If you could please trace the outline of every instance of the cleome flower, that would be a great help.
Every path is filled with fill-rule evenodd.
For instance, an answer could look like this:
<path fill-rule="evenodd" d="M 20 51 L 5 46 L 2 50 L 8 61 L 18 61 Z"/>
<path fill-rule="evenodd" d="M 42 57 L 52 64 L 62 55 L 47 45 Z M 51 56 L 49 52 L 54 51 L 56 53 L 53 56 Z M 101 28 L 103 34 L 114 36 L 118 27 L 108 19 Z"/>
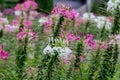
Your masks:
<path fill-rule="evenodd" d="M 107 3 L 107 11 L 114 13 L 118 7 L 120 10 L 120 0 L 109 0 Z"/>
<path fill-rule="evenodd" d="M 52 38 L 49 40 L 51 40 L 47 46 L 47 47 L 44 48 L 43 53 L 46 54 L 55 55 L 54 52 L 57 51 L 58 52 L 60 57 L 63 58 L 67 59 L 72 52 L 72 50 L 66 45 L 68 44 L 67 41 L 60 38 L 61 39 L 55 39 L 54 42 Z"/>
<path fill-rule="evenodd" d="M 22 29 L 22 31 L 17 34 L 17 39 L 20 40 L 25 40 L 25 38 L 28 38 L 28 41 L 33 41 L 37 39 L 38 35 L 38 34 L 34 32 L 30 29 Z"/>
<path fill-rule="evenodd" d="M 0 51 L 0 57 L 2 60 L 6 60 L 8 58 L 9 54 L 9 53 L 4 50 L 4 45 L 2 45 Z"/>
<path fill-rule="evenodd" d="M 37 9 L 38 5 L 35 1 L 29 1 L 31 0 L 27 1 L 26 1 L 22 4 L 17 4 L 14 9 L 17 11 L 27 11 L 33 9 Z"/>
<path fill-rule="evenodd" d="M 79 15 L 79 13 L 75 10 L 73 8 L 72 10 L 70 6 L 66 6 L 62 4 L 57 5 L 54 9 L 53 9 L 51 13 L 54 14 L 58 14 L 65 17 L 73 20 L 77 18 Z"/>
<path fill-rule="evenodd" d="M 95 23 L 96 27 L 100 29 L 104 27 L 105 27 L 106 30 L 110 30 L 112 28 L 113 24 L 113 22 L 112 22 L 110 17 L 100 16 L 96 16 L 95 14 L 91 13 L 84 13 L 83 16 L 84 19 L 86 19 L 91 23 Z"/>

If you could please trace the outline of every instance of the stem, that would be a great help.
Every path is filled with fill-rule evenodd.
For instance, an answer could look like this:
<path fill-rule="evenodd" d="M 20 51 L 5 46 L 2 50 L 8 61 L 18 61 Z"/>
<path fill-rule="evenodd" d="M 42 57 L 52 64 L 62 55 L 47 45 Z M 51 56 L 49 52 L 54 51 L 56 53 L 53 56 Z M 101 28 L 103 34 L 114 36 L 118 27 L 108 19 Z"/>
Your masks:
<path fill-rule="evenodd" d="M 110 70 L 111 68 L 110 69 L 111 63 L 112 53 L 113 49 L 112 51 L 113 47 L 113 45 L 109 45 L 108 49 L 106 50 L 103 56 L 103 60 L 101 66 L 101 70 L 99 71 L 99 75 L 98 79 L 101 80 L 108 80 L 108 78 L 111 72 Z"/>
<path fill-rule="evenodd" d="M 19 45 L 18 52 L 16 54 L 16 63 L 18 70 L 17 68 L 18 78 L 19 78 L 23 76 L 23 67 L 24 67 L 27 55 L 27 48 L 28 38 L 26 36 L 25 40 L 25 44 L 23 45 L 21 41 L 19 41 Z"/>
<path fill-rule="evenodd" d="M 100 34 L 100 38 L 103 38 L 105 31 L 105 29 L 106 21 L 102 29 Z"/>
<path fill-rule="evenodd" d="M 75 61 L 71 63 L 71 65 L 69 69 L 69 72 L 67 74 L 67 78 L 70 78 L 71 76 L 71 74 L 73 70 L 72 70 L 74 66 L 75 71 L 74 69 L 74 72 L 78 70 L 76 69 L 80 69 L 77 71 L 80 71 L 80 75 L 82 76 L 82 71 L 80 63 L 80 56 L 82 55 L 83 49 L 83 45 L 81 41 L 77 43 L 76 53 L 76 57 Z"/>
<path fill-rule="evenodd" d="M 55 28 L 54 32 L 53 33 L 53 37 L 54 39 L 59 36 L 61 26 L 63 21 L 64 21 L 64 17 L 62 16 L 61 16 L 57 25 Z"/>
<path fill-rule="evenodd" d="M 85 27 L 84 32 L 84 36 L 87 32 L 87 30 L 90 24 L 89 21 L 88 21 Z"/>
<path fill-rule="evenodd" d="M 114 34 L 118 34 L 119 32 L 120 27 L 119 22 L 120 17 L 119 13 L 120 15 L 119 7 L 119 5 L 116 10 L 116 12 L 114 18 L 115 18 L 114 21 L 114 26 L 112 28 L 112 32 L 110 33 Z"/>
<path fill-rule="evenodd" d="M 42 80 L 43 70 L 41 70 L 47 66 L 46 61 L 47 63 L 50 59 L 50 56 L 49 55 L 45 55 L 42 61 L 42 65 L 41 63 L 38 67 L 39 71 L 38 69 L 38 74 L 36 80 Z"/>
<path fill-rule="evenodd" d="M 3 30 L 0 30 L 0 38 L 4 37 L 3 36 Z"/>
<path fill-rule="evenodd" d="M 98 52 L 97 50 L 96 54 L 91 61 L 92 61 L 90 64 L 88 74 L 89 72 L 88 79 L 89 80 L 95 80 L 93 79 L 94 75 L 94 74 L 98 69 L 100 62 L 100 50 L 98 48 Z"/>
<path fill-rule="evenodd" d="M 111 69 L 111 73 L 110 77 L 113 78 L 115 71 L 118 58 L 119 53 L 118 48 L 118 44 L 115 44 L 114 49 L 113 47 L 114 51 L 112 55 L 113 55 L 113 61 L 111 67 L 112 65 Z"/>
<path fill-rule="evenodd" d="M 55 53 L 54 57 L 53 55 L 52 58 L 48 66 L 47 72 L 48 70 L 47 75 L 45 80 L 53 80 L 51 79 L 52 75 L 53 69 L 55 63 L 57 62 L 58 58 L 58 52 L 57 51 L 53 52 Z"/>

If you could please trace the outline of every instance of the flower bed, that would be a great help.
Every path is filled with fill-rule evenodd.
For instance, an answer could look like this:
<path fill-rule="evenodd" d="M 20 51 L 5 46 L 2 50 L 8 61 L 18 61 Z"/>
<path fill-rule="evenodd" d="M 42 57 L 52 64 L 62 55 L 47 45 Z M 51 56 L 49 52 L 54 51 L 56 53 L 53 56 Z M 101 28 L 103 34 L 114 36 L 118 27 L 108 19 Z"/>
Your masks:
<path fill-rule="evenodd" d="M 2 12 L 0 12 L 0 45 L 1 43 L 0 50 L 0 79 L 5 80 L 119 80 L 120 78 L 119 73 L 120 75 L 120 70 L 119 66 L 120 64 L 119 60 L 120 44 L 120 28 L 119 24 L 120 18 L 119 13 L 119 0 L 118 2 L 110 0 L 107 5 L 107 10 L 110 14 L 109 16 L 99 15 L 92 13 L 84 13 L 82 16 L 80 13 L 68 6 L 61 4 L 56 5 L 51 12 L 52 13 L 47 14 L 41 13 L 36 11 L 38 4 L 33 1 L 27 1 L 22 4 L 16 4 L 13 10 L 9 9 Z"/>

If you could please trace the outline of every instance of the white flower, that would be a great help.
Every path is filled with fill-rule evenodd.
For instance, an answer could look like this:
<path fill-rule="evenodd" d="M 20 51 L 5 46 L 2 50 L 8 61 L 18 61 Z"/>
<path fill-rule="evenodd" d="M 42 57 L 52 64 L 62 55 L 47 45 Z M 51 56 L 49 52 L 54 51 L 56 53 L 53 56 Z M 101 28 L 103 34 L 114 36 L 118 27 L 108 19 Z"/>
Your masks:
<path fill-rule="evenodd" d="M 42 24 L 44 24 L 47 20 L 48 22 L 48 18 L 44 17 L 41 18 L 37 21 Z"/>
<path fill-rule="evenodd" d="M 8 24 L 8 22 L 9 22 L 7 18 L 0 18 L 0 24 Z"/>
<path fill-rule="evenodd" d="M 69 55 L 73 52 L 72 51 L 70 48 L 66 47 L 64 48 L 63 49 L 63 50 L 60 55 L 60 57 L 65 57 L 63 58 L 68 59 Z"/>
<path fill-rule="evenodd" d="M 53 55 L 54 54 L 53 50 L 50 45 L 47 45 L 47 46 L 43 51 L 44 54 L 49 54 Z"/>
<path fill-rule="evenodd" d="M 14 14 L 15 12 L 15 16 L 21 16 L 22 14 L 22 12 L 20 11 L 15 11 Z"/>
<path fill-rule="evenodd" d="M 109 0 L 107 4 L 107 11 L 113 11 L 115 7 L 115 3 L 113 1 Z"/>
<path fill-rule="evenodd" d="M 83 19 L 85 19 L 92 20 L 96 18 L 96 16 L 92 13 L 84 13 L 83 15 Z"/>
<path fill-rule="evenodd" d="M 59 52 L 60 54 L 63 50 L 62 47 L 53 47 L 53 50 Z"/>
<path fill-rule="evenodd" d="M 112 26 L 112 23 L 111 22 L 107 20 L 105 16 L 99 16 L 94 20 L 96 23 L 98 28 L 103 28 L 105 25 L 105 29 L 110 30 Z"/>
<path fill-rule="evenodd" d="M 114 10 L 115 11 L 117 7 L 120 8 L 120 0 L 109 0 L 107 4 L 107 11 L 112 11 L 114 14 Z"/>
<path fill-rule="evenodd" d="M 112 23 L 107 21 L 106 22 L 105 29 L 110 30 L 112 26 Z"/>

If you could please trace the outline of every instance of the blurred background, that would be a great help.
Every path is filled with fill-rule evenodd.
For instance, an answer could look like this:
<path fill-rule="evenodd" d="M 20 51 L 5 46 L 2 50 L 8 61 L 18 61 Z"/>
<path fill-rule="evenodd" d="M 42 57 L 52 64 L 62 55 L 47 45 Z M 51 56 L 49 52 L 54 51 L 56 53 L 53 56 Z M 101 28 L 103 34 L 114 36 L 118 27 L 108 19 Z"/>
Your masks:
<path fill-rule="evenodd" d="M 99 8 L 99 4 L 104 4 L 103 1 L 104 1 L 104 2 L 108 0 L 34 0 L 39 4 L 39 10 L 44 10 L 45 12 L 49 12 L 53 9 L 54 5 L 61 3 L 67 5 L 71 5 L 72 7 L 73 8 L 77 10 L 81 13 L 92 11 L 94 12 L 98 11 L 96 10 L 98 6 Z M 7 8 L 13 8 L 14 7 L 16 3 L 22 3 L 27 0 L 0 0 L 0 6 L 1 10 L 3 10 Z M 104 5 L 101 6 L 104 7 Z"/>

